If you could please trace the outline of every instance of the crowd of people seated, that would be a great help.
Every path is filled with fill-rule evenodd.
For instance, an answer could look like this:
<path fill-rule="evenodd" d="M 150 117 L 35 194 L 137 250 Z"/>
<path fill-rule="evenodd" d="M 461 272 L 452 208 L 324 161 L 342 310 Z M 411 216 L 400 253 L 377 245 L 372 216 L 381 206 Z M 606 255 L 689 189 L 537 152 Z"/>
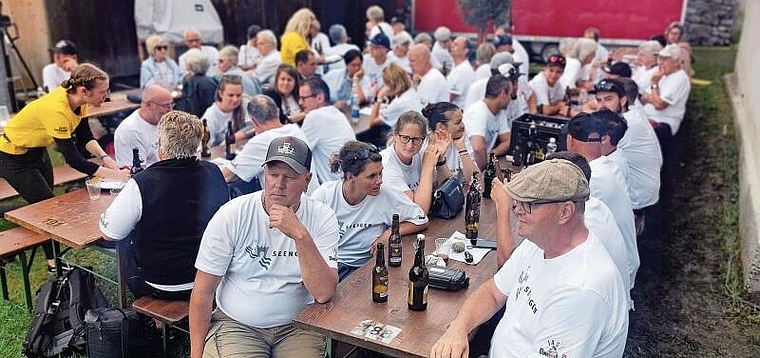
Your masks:
<path fill-rule="evenodd" d="M 37 149 L 56 141 L 73 167 L 89 174 L 126 179 L 134 147 L 147 169 L 133 176 L 102 216 L 100 226 L 105 238 L 120 241 L 128 267 L 129 287 L 135 296 L 190 300 L 191 357 L 198 358 L 261 352 L 267 356 L 325 356 L 325 337 L 292 326 L 291 319 L 309 304 L 331 300 L 339 282 L 372 259 L 376 243 L 388 240 L 392 212 L 400 215 L 402 236 L 425 230 L 436 187 L 450 176 L 463 181 L 487 168 L 489 153 L 501 158 L 509 152 L 513 120 L 528 113 L 567 119 L 566 151 L 551 153 L 544 162 L 529 166 L 507 183 L 496 179 L 491 194 L 497 211 L 498 272 L 470 298 L 429 354 L 434 357 L 459 357 L 469 351 L 467 336 L 485 320 L 496 319 L 490 355 L 521 357 L 552 351 L 573 356 L 622 356 L 639 260 L 637 241 L 648 210 L 659 202 L 662 165 L 681 126 L 690 89 L 690 48 L 682 41 L 683 27 L 673 23 L 661 37 L 642 43 L 631 63 L 613 57 L 596 27 L 560 42 L 560 52 L 549 57 L 538 74 L 529 79 L 527 51 L 504 27 L 497 27 L 493 40 L 479 45 L 445 27 L 412 37 L 399 17 L 387 22 L 382 8 L 373 5 L 366 10 L 366 44 L 352 44 L 343 25 L 333 24 L 325 35 L 315 14 L 305 7 L 292 14 L 281 36 L 255 25 L 248 28 L 245 45 L 204 46 L 200 31 L 188 28 L 183 37 L 188 50 L 175 59 L 168 56 L 169 43 L 157 34 L 146 39 L 147 57 L 140 69 L 141 105 L 115 130 L 115 162 L 97 145 L 86 143 L 88 151 L 104 159 L 104 165 L 85 164 L 70 144 L 72 135 L 85 130 L 88 107 L 101 104 L 109 77 L 94 65 L 77 63 L 77 48 L 65 39 L 51 48 L 55 61 L 43 71 L 50 93 L 39 100 L 62 108 L 54 112 L 31 103 L 10 121 L 0 142 L 0 174 L 30 202 L 52 197 L 50 180 L 36 180 L 37 190 L 24 181 L 32 175 L 48 178 L 50 160 Z M 224 145 L 229 123 L 237 141 L 247 141 L 235 158 L 220 167 L 198 159 L 196 152 L 204 131 L 200 119 L 206 120 L 211 146 Z M 356 134 L 350 125 L 351 109 L 369 106 L 369 130 Z M 173 103 L 170 91 L 181 86 L 181 97 Z M 53 115 L 57 128 L 42 121 Z"/>

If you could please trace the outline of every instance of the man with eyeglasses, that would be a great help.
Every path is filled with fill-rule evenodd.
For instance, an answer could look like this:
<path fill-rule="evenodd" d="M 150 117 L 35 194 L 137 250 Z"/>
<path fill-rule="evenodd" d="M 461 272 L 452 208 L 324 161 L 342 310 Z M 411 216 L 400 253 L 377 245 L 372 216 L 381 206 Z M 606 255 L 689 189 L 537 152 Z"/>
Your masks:
<path fill-rule="evenodd" d="M 353 131 L 344 114 L 334 106 L 330 104 L 330 91 L 326 83 L 320 77 L 313 77 L 300 84 L 299 93 L 299 103 L 306 113 L 301 127 L 314 154 L 314 160 L 315 164 L 314 171 L 320 184 L 328 181 L 340 179 L 340 175 L 330 170 L 330 160 L 333 154 L 339 151 L 346 142 L 356 139 Z"/>
<path fill-rule="evenodd" d="M 144 166 L 149 166 L 159 160 L 157 153 L 158 141 L 158 130 L 157 125 L 162 116 L 172 110 L 172 100 L 171 93 L 162 86 L 153 84 L 147 87 L 142 93 L 142 101 L 140 107 L 122 121 L 115 131 L 114 136 L 115 159 L 119 166 L 131 166 L 133 162 L 133 155 L 132 150 L 135 148 L 139 150 L 139 154 Z"/>
<path fill-rule="evenodd" d="M 620 167 L 608 157 L 602 154 L 602 138 L 607 132 L 607 128 L 601 114 L 595 112 L 591 114 L 582 113 L 572 118 L 567 127 L 568 132 L 566 142 L 568 151 L 575 152 L 581 155 L 588 161 L 591 168 L 590 189 L 590 195 L 599 199 L 607 205 L 612 212 L 618 227 L 625 240 L 631 271 L 631 282 L 635 282 L 635 276 L 640 264 L 637 246 L 634 216 L 626 183 Z"/>
<path fill-rule="evenodd" d="M 217 72 L 217 66 L 219 58 L 219 52 L 215 47 L 202 45 L 201 33 L 195 29 L 189 29 L 185 31 L 184 36 L 185 45 L 190 49 L 196 48 L 202 51 L 209 57 L 210 65 L 206 72 L 206 76 L 213 77 Z M 179 67 L 183 73 L 183 77 L 186 73 L 186 52 L 178 58 Z"/>
<path fill-rule="evenodd" d="M 622 277 L 600 239 L 584 225 L 585 202 L 590 193 L 588 182 L 580 169 L 566 160 L 553 159 L 529 167 L 504 186 L 494 185 L 493 192 L 508 202 L 511 196 L 513 210 L 517 218 L 517 233 L 526 238 L 494 276 L 469 297 L 447 330 L 431 349 L 430 358 L 466 357 L 469 353 L 468 334 L 505 306 L 505 311 L 491 339 L 490 357 L 566 356 L 571 357 L 621 357 L 625 347 L 628 325 L 628 297 Z"/>
<path fill-rule="evenodd" d="M 467 150 L 480 169 L 484 170 L 487 165 L 488 152 L 492 152 L 497 156 L 505 155 L 509 147 L 511 130 L 511 125 L 506 118 L 506 109 L 511 102 L 512 86 L 510 79 L 500 74 L 495 74 L 489 79 L 486 85 L 485 98 L 474 103 L 465 109 L 463 116 L 463 120 L 466 129 L 465 144 Z"/>

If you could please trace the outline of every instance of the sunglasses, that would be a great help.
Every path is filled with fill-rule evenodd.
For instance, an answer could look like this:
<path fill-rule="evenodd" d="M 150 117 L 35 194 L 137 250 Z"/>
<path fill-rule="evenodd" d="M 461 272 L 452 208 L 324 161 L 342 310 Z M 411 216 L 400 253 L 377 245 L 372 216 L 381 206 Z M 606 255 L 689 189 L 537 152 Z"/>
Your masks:
<path fill-rule="evenodd" d="M 364 161 L 370 158 L 372 154 L 379 154 L 379 150 L 375 145 L 371 144 L 367 144 L 366 146 L 357 151 L 353 158 L 354 161 Z"/>
<path fill-rule="evenodd" d="M 168 45 L 160 45 L 155 47 L 156 50 L 168 50 Z"/>

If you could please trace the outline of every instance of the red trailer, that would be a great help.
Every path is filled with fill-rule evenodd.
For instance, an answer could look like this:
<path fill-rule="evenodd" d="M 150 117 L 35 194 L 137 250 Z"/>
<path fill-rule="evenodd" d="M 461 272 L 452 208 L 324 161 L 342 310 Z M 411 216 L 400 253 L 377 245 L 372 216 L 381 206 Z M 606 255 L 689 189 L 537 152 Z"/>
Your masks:
<path fill-rule="evenodd" d="M 533 55 L 545 55 L 556 50 L 557 44 L 562 37 L 581 37 L 585 29 L 592 26 L 600 29 L 602 44 L 606 46 L 634 46 L 656 34 L 661 34 L 670 23 L 676 21 L 683 22 L 688 0 L 513 0 L 511 12 L 513 34 Z M 446 26 L 456 33 L 476 37 L 477 30 L 473 27 L 465 24 L 461 17 L 456 0 L 413 0 L 413 30 L 432 32 L 439 26 Z"/>

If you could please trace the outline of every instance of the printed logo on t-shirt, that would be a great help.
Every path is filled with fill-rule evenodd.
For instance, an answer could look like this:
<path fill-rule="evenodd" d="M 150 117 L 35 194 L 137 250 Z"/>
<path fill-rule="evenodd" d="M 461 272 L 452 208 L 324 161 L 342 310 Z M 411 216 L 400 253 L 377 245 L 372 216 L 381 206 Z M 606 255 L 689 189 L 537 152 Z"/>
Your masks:
<path fill-rule="evenodd" d="M 531 298 L 532 292 L 531 287 L 526 284 L 529 278 L 528 271 L 531 269 L 529 265 L 525 270 L 521 271 L 520 275 L 518 277 L 518 283 L 519 285 L 515 292 L 515 300 L 519 299 L 522 294 L 526 295 L 526 303 L 534 315 L 537 314 L 538 308 L 537 302 Z"/>
<path fill-rule="evenodd" d="M 269 248 L 268 246 L 256 246 L 255 250 L 250 246 L 245 247 L 245 251 L 249 256 L 250 258 L 255 259 L 259 259 L 259 265 L 266 270 L 268 270 L 271 263 L 271 258 L 268 256 Z"/>
<path fill-rule="evenodd" d="M 544 356 L 554 358 L 568 358 L 567 354 L 562 352 L 563 348 L 561 343 L 557 340 L 553 339 L 549 339 L 544 347 L 539 347 L 538 353 Z"/>
<path fill-rule="evenodd" d="M 56 133 L 65 134 L 69 132 L 68 128 L 64 126 L 61 126 L 54 128 L 54 130 Z"/>

